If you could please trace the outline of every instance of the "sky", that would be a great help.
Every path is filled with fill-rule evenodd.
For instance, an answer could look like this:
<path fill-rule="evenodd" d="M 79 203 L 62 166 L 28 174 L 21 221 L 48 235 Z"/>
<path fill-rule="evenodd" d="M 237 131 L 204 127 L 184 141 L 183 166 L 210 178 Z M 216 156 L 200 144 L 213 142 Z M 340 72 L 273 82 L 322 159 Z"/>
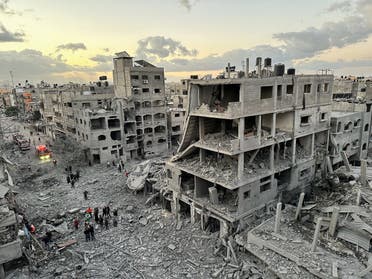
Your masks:
<path fill-rule="evenodd" d="M 111 79 L 113 66 L 112 59 L 116 53 L 124 50 L 137 59 L 145 59 L 158 66 L 164 67 L 168 81 L 177 81 L 192 74 L 218 74 L 229 62 L 240 70 L 246 57 L 250 57 L 250 68 L 254 68 L 254 61 L 257 56 L 273 58 L 273 63 L 283 63 L 288 67 L 295 67 L 298 73 L 315 73 L 322 69 L 330 69 L 336 75 L 372 76 L 372 0 L 353 0 L 349 1 L 323 0 L 230 0 L 104 0 L 0 0 L 0 85 L 11 84 L 11 70 L 15 83 L 29 81 L 36 84 L 42 80 L 54 83 L 96 81 L 99 75 L 108 75 Z"/>

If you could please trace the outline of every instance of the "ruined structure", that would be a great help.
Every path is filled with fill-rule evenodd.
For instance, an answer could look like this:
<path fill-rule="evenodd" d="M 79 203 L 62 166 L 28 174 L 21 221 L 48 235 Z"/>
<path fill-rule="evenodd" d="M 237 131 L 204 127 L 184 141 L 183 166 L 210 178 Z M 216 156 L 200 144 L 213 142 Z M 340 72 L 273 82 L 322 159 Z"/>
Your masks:
<path fill-rule="evenodd" d="M 87 151 L 86 155 L 91 162 L 100 163 L 117 159 L 124 154 L 121 135 L 122 131 L 119 117 L 112 107 L 113 87 L 108 84 L 105 77 L 101 77 L 102 80 L 90 85 L 85 85 L 71 84 L 44 88 L 40 93 L 41 103 L 40 108 L 43 124 L 43 131 L 49 136 L 53 138 L 59 137 L 70 137 L 80 143 Z"/>
<path fill-rule="evenodd" d="M 124 120 L 124 134 L 127 146 L 126 149 L 128 158 L 133 158 L 139 156 L 150 157 L 156 155 L 162 155 L 168 148 L 167 128 L 165 94 L 164 77 L 164 69 L 155 66 L 143 60 L 133 61 L 126 51 L 118 53 L 116 58 L 114 58 L 114 67 L 113 74 L 115 93 L 119 107 L 120 114 Z"/>
<path fill-rule="evenodd" d="M 205 80 L 190 80 L 189 101 L 189 111 L 182 141 L 177 154 L 167 164 L 167 175 L 168 185 L 171 195 L 166 197 L 171 201 L 172 210 L 177 214 L 181 211 L 189 212 L 192 222 L 201 218 L 202 227 L 215 220 L 220 226 L 222 234 L 226 233 L 227 226 L 243 219 L 259 209 L 268 208 L 278 198 L 287 201 L 294 194 L 308 189 L 316 172 L 321 172 L 327 147 L 328 134 L 332 95 L 333 75 L 295 75 L 293 69 L 288 69 L 288 74 L 284 74 L 284 65 L 278 64 L 271 72 L 271 60 L 265 60 L 265 65 L 262 69 L 261 60 L 257 58 L 257 68 L 255 72 L 233 75 L 229 66 L 226 78 Z"/>
<path fill-rule="evenodd" d="M 183 133 L 186 113 L 188 106 L 188 101 L 187 88 L 188 84 L 187 80 L 181 80 L 181 83 L 173 83 L 167 84 L 166 88 L 167 106 L 167 111 L 168 129 L 170 145 L 173 147 L 178 147 Z"/>

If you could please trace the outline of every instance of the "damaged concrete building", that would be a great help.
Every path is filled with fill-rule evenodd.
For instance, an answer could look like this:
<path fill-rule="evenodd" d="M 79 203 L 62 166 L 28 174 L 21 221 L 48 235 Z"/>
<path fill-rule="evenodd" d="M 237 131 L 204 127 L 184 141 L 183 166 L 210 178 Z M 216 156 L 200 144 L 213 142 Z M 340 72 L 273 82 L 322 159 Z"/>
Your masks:
<path fill-rule="evenodd" d="M 292 196 L 309 189 L 315 173 L 321 173 L 324 167 L 324 157 L 327 151 L 332 95 L 333 75 L 295 75 L 294 69 L 289 69 L 285 75 L 284 64 L 277 64 L 272 71 L 270 57 L 261 65 L 262 58 L 257 58 L 256 69 L 253 73 L 246 69 L 245 73 L 232 74 L 229 66 L 225 78 L 202 80 L 190 80 L 189 107 L 183 138 L 177 154 L 167 164 L 168 199 L 174 213 L 184 212 L 191 216 L 191 221 L 201 220 L 202 227 L 213 221 L 220 229 L 222 234 L 257 210 L 268 208 L 279 199 L 287 202 Z"/>
<path fill-rule="evenodd" d="M 57 137 L 68 137 L 74 139 L 85 148 L 87 159 L 95 163 L 101 163 L 117 159 L 124 154 L 122 142 L 122 131 L 120 118 L 112 106 L 112 100 L 114 96 L 113 86 L 109 85 L 104 75 L 100 81 L 88 85 L 70 84 L 45 88 L 40 92 L 41 101 L 40 108 L 43 124 L 43 131 L 49 136 L 55 139 Z"/>
<path fill-rule="evenodd" d="M 155 66 L 143 60 L 134 61 L 127 52 L 123 52 L 117 53 L 114 62 L 113 78 L 114 82 L 115 94 L 118 104 L 118 108 L 124 120 L 124 132 L 127 146 L 126 150 L 128 159 L 140 156 L 149 157 L 159 155 L 163 155 L 168 149 L 168 139 L 165 96 L 164 73 L 164 69 Z"/>
<path fill-rule="evenodd" d="M 181 83 L 171 83 L 167 84 L 166 88 L 167 106 L 167 114 L 168 126 L 169 140 L 171 147 L 178 147 L 183 134 L 186 112 L 188 105 L 188 89 L 187 91 L 188 84 L 188 80 L 181 80 Z"/>
<path fill-rule="evenodd" d="M 13 186 L 13 181 L 8 170 L 7 166 L 14 165 L 8 160 L 3 155 L 0 159 L 0 278 L 5 278 L 4 267 L 5 264 L 21 257 L 22 255 L 22 242 L 18 236 L 19 223 L 18 225 L 17 215 L 15 211 L 16 207 L 15 198 L 13 193 L 10 188 L 4 185 Z"/>

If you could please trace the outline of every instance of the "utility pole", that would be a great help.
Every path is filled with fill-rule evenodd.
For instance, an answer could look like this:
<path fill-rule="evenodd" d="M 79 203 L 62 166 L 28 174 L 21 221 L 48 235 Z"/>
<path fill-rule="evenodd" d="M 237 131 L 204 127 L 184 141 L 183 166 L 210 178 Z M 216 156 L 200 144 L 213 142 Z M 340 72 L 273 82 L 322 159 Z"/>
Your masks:
<path fill-rule="evenodd" d="M 14 83 L 13 72 L 11 71 L 9 71 L 11 79 L 12 87 L 13 90 L 14 88 Z"/>

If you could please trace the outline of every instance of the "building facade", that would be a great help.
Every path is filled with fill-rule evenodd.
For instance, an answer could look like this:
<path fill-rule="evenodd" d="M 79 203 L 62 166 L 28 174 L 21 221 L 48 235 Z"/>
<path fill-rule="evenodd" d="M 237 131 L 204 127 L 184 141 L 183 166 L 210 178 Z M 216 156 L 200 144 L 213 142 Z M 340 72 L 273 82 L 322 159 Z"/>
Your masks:
<path fill-rule="evenodd" d="M 114 60 L 114 68 L 113 73 L 115 93 L 124 121 L 124 135 L 127 144 L 126 149 L 128 158 L 141 157 L 148 157 L 162 155 L 168 150 L 168 139 L 165 96 L 164 73 L 164 69 L 155 66 L 143 60 L 134 61 L 126 52 L 120 52 Z"/>
<path fill-rule="evenodd" d="M 251 75 L 249 77 L 202 80 L 191 80 L 189 92 L 189 111 L 181 144 L 176 155 L 167 164 L 167 183 L 171 194 L 166 197 L 171 203 L 172 210 L 177 214 L 181 211 L 189 212 L 193 221 L 200 219 L 205 226 L 207 220 L 213 219 L 222 229 L 235 224 L 257 210 L 267 207 L 280 197 L 284 202 L 295 194 L 308 190 L 316 172 L 324 171 L 324 157 L 327 151 L 327 145 L 331 106 L 333 75 L 286 75 L 276 76 L 272 73 L 266 77 Z"/>

